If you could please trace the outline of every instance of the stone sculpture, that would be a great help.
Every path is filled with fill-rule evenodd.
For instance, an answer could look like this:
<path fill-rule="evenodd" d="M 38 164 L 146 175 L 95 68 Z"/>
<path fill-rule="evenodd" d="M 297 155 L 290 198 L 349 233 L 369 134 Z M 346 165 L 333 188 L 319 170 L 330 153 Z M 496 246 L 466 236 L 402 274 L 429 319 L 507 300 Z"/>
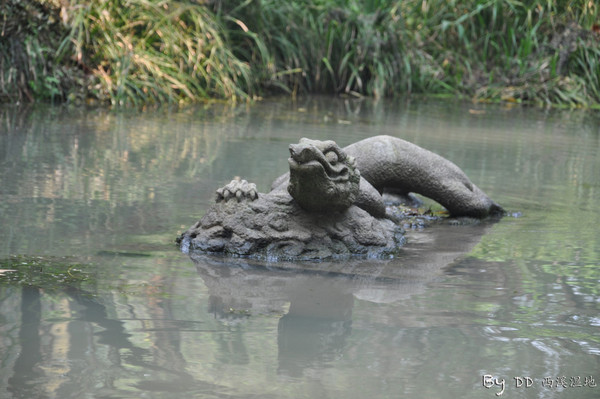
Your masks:
<path fill-rule="evenodd" d="M 216 202 L 199 221 L 177 239 L 183 250 L 256 257 L 271 260 L 294 259 L 324 259 L 356 255 L 371 257 L 392 256 L 404 242 L 403 231 L 391 207 L 385 207 L 382 192 L 392 192 L 400 198 L 406 198 L 413 193 L 420 194 L 438 202 L 446 208 L 451 216 L 464 216 L 479 218 L 502 214 L 504 210 L 471 182 L 461 169 L 449 160 L 406 141 L 388 136 L 377 136 L 360 141 L 342 149 L 335 142 L 301 139 L 299 143 L 290 145 L 289 172 L 273 182 L 271 193 L 259 194 L 255 185 L 244 180 L 234 180 L 218 190 Z"/>

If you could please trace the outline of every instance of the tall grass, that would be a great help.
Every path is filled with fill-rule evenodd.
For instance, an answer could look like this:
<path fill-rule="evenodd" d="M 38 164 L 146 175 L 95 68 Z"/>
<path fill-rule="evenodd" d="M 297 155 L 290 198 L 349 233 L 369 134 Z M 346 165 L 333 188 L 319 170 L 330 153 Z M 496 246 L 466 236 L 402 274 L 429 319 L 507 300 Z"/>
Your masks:
<path fill-rule="evenodd" d="M 67 92 L 76 91 L 75 86 L 83 87 L 83 74 L 79 73 L 68 60 L 64 60 L 65 52 L 59 50 L 57 45 L 66 34 L 67 29 L 60 24 L 59 10 L 50 1 L 18 0 L 5 0 L 0 3 L 0 101 L 32 101 L 36 99 L 63 101 Z"/>
<path fill-rule="evenodd" d="M 31 97 L 79 98 L 71 93 L 77 87 L 86 89 L 84 96 L 116 104 L 144 104 L 150 102 L 195 101 L 206 98 L 248 99 L 273 92 L 302 93 L 316 92 L 378 97 L 418 93 L 468 96 L 483 101 L 507 101 L 574 106 L 600 104 L 600 6 L 592 0 L 267 0 L 111 0 L 88 2 L 81 0 L 24 0 L 55 14 L 60 5 L 60 24 L 55 23 L 50 30 L 55 40 L 44 40 L 45 31 L 28 16 L 21 18 L 29 23 L 32 33 L 20 42 L 29 44 L 27 73 L 18 73 L 8 67 L 10 45 L 3 34 L 0 46 L 3 78 L 0 89 L 9 94 L 7 80 Z M 18 0 L 7 0 L 10 10 L 18 10 Z M 13 27 L 9 37 L 18 37 L 20 32 Z M 78 77 L 78 81 L 65 84 L 72 75 Z"/>
<path fill-rule="evenodd" d="M 235 53 L 242 58 L 259 62 L 258 74 L 266 87 L 280 88 L 295 93 L 299 91 L 381 96 L 393 95 L 396 91 L 411 92 L 415 81 L 424 88 L 440 88 L 433 80 L 427 83 L 421 77 L 421 70 L 412 68 L 415 59 L 428 57 L 406 44 L 400 18 L 394 13 L 396 2 L 382 0 L 362 1 L 335 1 L 301 0 L 290 2 L 282 2 L 275 0 L 248 1 L 229 10 L 219 10 L 227 21 L 245 21 L 253 41 L 258 44 L 249 55 L 247 49 Z M 244 34 L 240 32 L 240 42 L 244 42 Z"/>
<path fill-rule="evenodd" d="M 600 101 L 597 95 L 597 61 L 590 57 L 582 58 L 583 54 L 596 53 L 600 48 L 600 35 L 596 32 L 599 13 L 598 4 L 589 0 L 559 1 L 476 0 L 465 2 L 459 2 L 460 6 L 444 7 L 450 3 L 438 0 L 425 19 L 440 21 L 433 24 L 430 37 L 438 37 L 434 44 L 427 47 L 431 54 L 443 54 L 442 47 L 448 57 L 441 63 L 446 64 L 446 78 L 454 78 L 453 86 L 465 93 L 481 99 L 502 99 L 512 101 L 531 101 L 541 103 L 559 103 L 573 105 L 596 103 Z M 584 89 L 589 85 L 590 92 Z"/>
<path fill-rule="evenodd" d="M 439 0 L 299 0 L 288 2 L 273 0 L 218 1 L 217 13 L 228 25 L 235 43 L 244 47 L 243 51 L 234 50 L 234 54 L 254 65 L 255 74 L 266 87 L 282 88 L 292 93 L 300 91 L 313 92 L 344 93 L 353 95 L 390 96 L 414 92 L 471 96 L 486 101 L 500 100 L 546 104 L 584 105 L 600 102 L 599 89 L 598 54 L 600 50 L 599 7 L 595 2 L 587 0 L 558 1 L 546 0 L 471 0 L 461 1 Z M 236 24 L 246 27 L 242 31 Z"/>
<path fill-rule="evenodd" d="M 70 8 L 71 40 L 75 46 L 77 59 L 91 70 L 98 83 L 91 88 L 96 97 L 109 100 L 113 104 L 160 102 L 187 100 L 197 100 L 212 97 L 237 98 L 252 95 L 253 84 L 249 65 L 233 56 L 227 38 L 227 33 L 206 7 L 190 2 L 178 1 L 122 0 L 108 0 L 101 2 L 78 2 Z"/>

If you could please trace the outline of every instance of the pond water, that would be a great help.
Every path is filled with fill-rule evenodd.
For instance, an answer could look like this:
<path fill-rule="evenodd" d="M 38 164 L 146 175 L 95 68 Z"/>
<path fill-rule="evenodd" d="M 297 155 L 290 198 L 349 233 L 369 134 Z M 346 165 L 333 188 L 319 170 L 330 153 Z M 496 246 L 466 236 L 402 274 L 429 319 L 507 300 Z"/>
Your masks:
<path fill-rule="evenodd" d="M 30 109 L 7 107 L 0 109 L 0 398 L 496 398 L 600 398 L 600 243 L 600 114 L 590 111 L 565 111 L 429 100 L 370 101 L 313 97 L 299 100 L 269 100 L 250 106 L 213 104 L 176 110 L 118 111 L 42 107 Z M 474 182 L 512 214 L 497 222 L 472 225 L 439 225 L 407 229 L 408 242 L 396 259 L 272 264 L 182 254 L 174 243 L 176 236 L 199 219 L 214 200 L 214 191 L 237 175 L 256 183 L 262 192 L 287 168 L 287 146 L 302 137 L 336 140 L 341 146 L 379 133 L 400 137 L 436 152 L 458 164 Z"/>

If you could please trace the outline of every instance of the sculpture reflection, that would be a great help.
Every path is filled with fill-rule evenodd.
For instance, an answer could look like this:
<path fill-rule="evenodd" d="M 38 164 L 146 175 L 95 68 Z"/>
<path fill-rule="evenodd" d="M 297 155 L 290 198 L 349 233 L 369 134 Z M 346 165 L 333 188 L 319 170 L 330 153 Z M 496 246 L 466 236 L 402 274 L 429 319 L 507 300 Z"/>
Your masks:
<path fill-rule="evenodd" d="M 280 262 L 272 264 L 245 259 L 191 254 L 198 272 L 208 288 L 210 296 L 210 311 L 224 323 L 242 323 L 251 316 L 268 315 L 280 316 L 278 327 L 278 372 L 293 377 L 301 376 L 305 369 L 315 366 L 326 367 L 342 353 L 352 330 L 352 313 L 356 300 L 378 303 L 390 303 L 408 299 L 412 296 L 424 293 L 428 284 L 443 278 L 445 270 L 463 255 L 470 252 L 490 227 L 491 222 L 465 226 L 432 225 L 423 232 L 416 231 L 410 232 L 411 242 L 397 259 L 378 260 L 352 259 L 341 262 L 295 263 Z"/>

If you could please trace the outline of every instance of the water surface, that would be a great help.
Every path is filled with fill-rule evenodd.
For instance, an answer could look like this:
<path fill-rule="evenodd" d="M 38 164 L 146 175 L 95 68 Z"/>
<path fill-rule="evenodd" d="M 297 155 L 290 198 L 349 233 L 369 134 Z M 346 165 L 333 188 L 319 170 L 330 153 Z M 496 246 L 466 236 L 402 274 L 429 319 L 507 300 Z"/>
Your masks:
<path fill-rule="evenodd" d="M 600 396 L 600 209 L 600 115 L 589 111 L 562 111 L 435 101 L 359 101 L 317 97 L 297 101 L 281 100 L 234 106 L 216 104 L 176 110 L 118 111 L 53 108 L 3 108 L 0 113 L 0 398 L 490 398 L 499 393 L 511 398 L 596 398 Z M 263 193 L 287 167 L 287 146 L 302 137 L 336 140 L 342 146 L 379 133 L 401 137 L 436 152 L 458 164 L 476 184 L 513 214 L 497 223 L 407 229 L 408 243 L 396 260 L 266 264 L 239 259 L 185 256 L 175 248 L 174 238 L 201 217 L 214 199 L 214 190 L 238 175 L 255 183 Z"/>

